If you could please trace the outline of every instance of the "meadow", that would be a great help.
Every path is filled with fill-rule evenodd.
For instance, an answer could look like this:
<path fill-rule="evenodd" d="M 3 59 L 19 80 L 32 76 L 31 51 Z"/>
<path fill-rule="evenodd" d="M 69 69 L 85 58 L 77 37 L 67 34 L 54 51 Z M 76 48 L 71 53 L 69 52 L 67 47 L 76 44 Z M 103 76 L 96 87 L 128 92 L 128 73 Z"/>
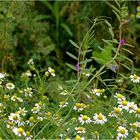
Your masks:
<path fill-rule="evenodd" d="M 34 139 L 49 140 L 53 139 L 58 140 L 92 140 L 103 139 L 123 140 L 128 139 L 139 140 L 140 138 L 140 55 L 139 56 L 140 48 L 140 3 L 137 1 L 127 1 L 123 0 L 105 1 L 46 1 L 1 1 L 0 4 L 0 95 L 0 140 L 7 139 L 11 139 L 15 140 L 22 139 L 29 140 Z"/>

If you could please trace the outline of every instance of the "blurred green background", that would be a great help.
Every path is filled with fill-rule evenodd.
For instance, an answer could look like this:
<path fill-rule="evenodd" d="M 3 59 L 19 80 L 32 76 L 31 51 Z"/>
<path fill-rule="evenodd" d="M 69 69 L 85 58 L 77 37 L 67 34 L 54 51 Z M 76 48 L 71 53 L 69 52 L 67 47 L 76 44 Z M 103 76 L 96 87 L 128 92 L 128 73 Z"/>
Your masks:
<path fill-rule="evenodd" d="M 67 51 L 77 55 L 75 49 L 69 41 L 72 40 L 78 44 L 80 44 L 84 36 L 92 24 L 93 19 L 100 16 L 104 16 L 111 24 L 113 28 L 116 40 L 118 37 L 118 26 L 119 24 L 115 15 L 112 11 L 110 4 L 116 4 L 112 1 L 2 1 L 0 3 L 0 71 L 4 71 L 9 73 L 13 75 L 19 75 L 28 68 L 27 63 L 30 58 L 33 58 L 38 69 L 44 69 L 50 66 L 55 69 L 59 76 L 65 79 L 75 76 L 75 72 L 73 71 L 64 64 L 69 63 L 75 66 L 77 62 L 70 58 L 66 53 Z M 136 47 L 131 50 L 135 55 L 130 57 L 134 62 L 135 66 L 138 67 L 140 63 L 140 25 L 139 18 L 136 18 L 137 11 L 137 7 L 140 3 L 139 1 L 127 1 L 128 11 L 128 24 L 124 26 L 123 32 L 123 36 L 126 42 L 136 46 Z M 101 44 L 101 39 L 110 39 L 110 36 L 105 26 L 96 26 L 94 45 L 90 47 L 94 50 L 97 45 Z"/>

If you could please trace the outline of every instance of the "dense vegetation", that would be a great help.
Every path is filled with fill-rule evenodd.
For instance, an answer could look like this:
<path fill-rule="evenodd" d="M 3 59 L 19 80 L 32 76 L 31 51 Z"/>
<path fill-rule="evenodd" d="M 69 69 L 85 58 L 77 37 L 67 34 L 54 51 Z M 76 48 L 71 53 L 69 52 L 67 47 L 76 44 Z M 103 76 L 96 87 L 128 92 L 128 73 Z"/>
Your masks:
<path fill-rule="evenodd" d="M 129 139 L 140 140 L 140 90 L 139 86 L 140 80 L 140 54 L 140 3 L 131 1 L 120 0 L 108 1 L 46 1 L 4 1 L 0 2 L 0 94 L 0 139 L 24 139 L 28 140 L 33 139 L 73 139 L 77 140 L 92 139 Z"/>

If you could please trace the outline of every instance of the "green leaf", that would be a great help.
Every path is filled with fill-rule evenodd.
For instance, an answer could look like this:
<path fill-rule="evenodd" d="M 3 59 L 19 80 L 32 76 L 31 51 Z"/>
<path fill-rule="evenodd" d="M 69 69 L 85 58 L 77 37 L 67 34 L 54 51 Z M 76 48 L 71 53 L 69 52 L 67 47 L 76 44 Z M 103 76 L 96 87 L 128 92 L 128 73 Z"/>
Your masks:
<path fill-rule="evenodd" d="M 109 45 L 105 47 L 101 52 L 95 51 L 92 53 L 93 57 L 94 60 L 100 64 L 104 64 L 103 65 L 105 64 L 112 59 L 112 47 L 114 46 L 111 45 Z"/>
<path fill-rule="evenodd" d="M 72 38 L 73 34 L 70 28 L 68 28 L 70 27 L 63 23 L 60 25 Z"/>
<path fill-rule="evenodd" d="M 92 61 L 92 59 L 87 59 L 85 60 L 80 62 L 79 64 L 85 64 Z"/>
<path fill-rule="evenodd" d="M 79 47 L 76 43 L 71 40 L 69 40 L 71 44 L 77 48 L 78 50 L 79 48 Z"/>
<path fill-rule="evenodd" d="M 76 70 L 76 67 L 71 64 L 67 63 L 66 64 L 67 66 L 73 70 L 77 71 Z"/>
<path fill-rule="evenodd" d="M 72 54 L 68 52 L 66 52 L 70 57 L 76 60 L 78 60 L 78 58 Z"/>

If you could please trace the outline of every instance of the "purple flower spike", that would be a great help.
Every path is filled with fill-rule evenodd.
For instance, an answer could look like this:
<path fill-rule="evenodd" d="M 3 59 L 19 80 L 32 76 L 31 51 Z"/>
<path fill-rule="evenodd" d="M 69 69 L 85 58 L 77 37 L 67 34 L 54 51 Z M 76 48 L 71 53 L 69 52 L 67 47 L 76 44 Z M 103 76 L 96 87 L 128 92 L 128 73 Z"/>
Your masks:
<path fill-rule="evenodd" d="M 124 46 L 125 42 L 125 40 L 123 39 L 120 40 L 120 45 L 123 46 Z"/>
<path fill-rule="evenodd" d="M 80 67 L 78 63 L 76 65 L 76 71 L 79 71 L 80 69 Z"/>

